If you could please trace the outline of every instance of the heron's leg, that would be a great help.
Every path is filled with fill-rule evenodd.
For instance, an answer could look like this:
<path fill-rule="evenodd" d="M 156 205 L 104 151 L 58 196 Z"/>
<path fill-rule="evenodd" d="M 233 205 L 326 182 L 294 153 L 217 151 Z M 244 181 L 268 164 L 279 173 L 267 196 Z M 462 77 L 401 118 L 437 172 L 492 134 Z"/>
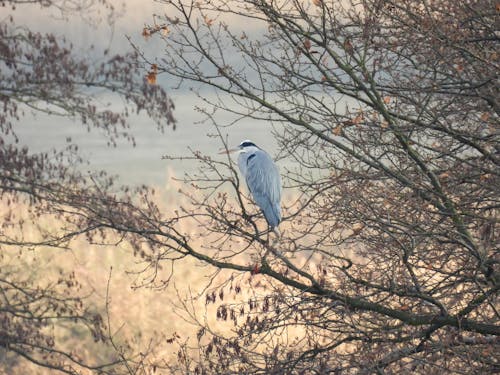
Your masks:
<path fill-rule="evenodd" d="M 277 236 L 273 239 L 272 246 L 276 246 L 279 242 L 281 238 L 281 234 L 278 228 L 277 227 L 273 227 L 272 229 L 274 233 Z"/>
<path fill-rule="evenodd" d="M 261 258 L 261 262 L 262 264 L 267 263 L 267 261 L 266 259 L 269 253 L 269 231 L 270 233 L 269 227 L 268 229 L 265 234 L 266 234 L 266 240 L 264 245 L 265 251 Z"/>

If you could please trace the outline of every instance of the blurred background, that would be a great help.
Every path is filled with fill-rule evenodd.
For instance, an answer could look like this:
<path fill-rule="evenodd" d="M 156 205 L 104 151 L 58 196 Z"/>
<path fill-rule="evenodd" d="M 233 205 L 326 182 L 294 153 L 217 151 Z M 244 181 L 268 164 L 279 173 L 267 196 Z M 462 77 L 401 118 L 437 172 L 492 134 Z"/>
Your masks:
<path fill-rule="evenodd" d="M 175 105 L 174 115 L 177 121 L 176 131 L 167 127 L 163 132 L 158 130 L 154 122 L 142 113 L 133 117 L 129 131 L 135 138 L 136 146 L 125 140 L 119 138 L 117 147 L 110 147 L 102 133 L 94 129 L 90 131 L 77 120 L 29 112 L 15 127 L 20 143 L 29 147 L 31 152 L 49 151 L 53 148 L 61 149 L 70 142 L 78 144 L 81 155 L 88 161 L 88 170 L 104 170 L 113 175 L 118 175 L 120 183 L 133 185 L 144 184 L 166 189 L 172 175 L 179 177 L 185 172 L 190 172 L 196 167 L 192 162 L 163 160 L 162 155 L 188 155 L 191 150 L 214 156 L 222 146 L 220 140 L 214 136 L 215 130 L 212 120 L 219 126 L 226 126 L 235 120 L 235 116 L 219 111 L 214 114 L 211 121 L 205 121 L 206 117 L 200 110 L 207 107 L 200 97 L 215 99 L 215 92 L 211 89 L 202 89 L 195 84 L 185 83 L 181 88 L 173 78 L 159 73 L 157 82 L 167 91 Z M 62 14 L 53 8 L 43 8 L 38 5 L 22 5 L 14 11 L 6 7 L 0 8 L 0 19 L 12 15 L 18 25 L 24 25 L 34 31 L 49 32 L 63 36 L 82 54 L 95 54 L 94 60 L 96 64 L 103 60 L 103 51 L 108 49 L 110 53 L 121 53 L 131 50 L 131 41 L 151 59 L 160 58 L 164 50 L 163 41 L 158 38 L 145 39 L 142 35 L 143 27 L 153 23 L 155 14 L 163 15 L 169 13 L 165 6 L 153 1 L 131 0 L 126 2 L 114 1 L 117 16 L 110 24 L 106 11 L 97 5 L 94 10 L 70 14 Z M 235 126 L 228 126 L 223 129 L 231 146 L 239 144 L 243 139 L 250 139 L 272 154 L 276 147 L 271 124 L 249 119 L 240 119 Z M 105 106 L 121 106 L 117 100 L 97 91 L 96 94 Z"/>

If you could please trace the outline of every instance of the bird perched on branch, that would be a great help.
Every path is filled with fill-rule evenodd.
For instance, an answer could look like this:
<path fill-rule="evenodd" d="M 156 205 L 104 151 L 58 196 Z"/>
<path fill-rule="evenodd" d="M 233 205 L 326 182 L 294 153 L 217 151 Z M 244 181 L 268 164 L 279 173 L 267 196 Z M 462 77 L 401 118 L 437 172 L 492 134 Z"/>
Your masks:
<path fill-rule="evenodd" d="M 245 140 L 239 144 L 236 148 L 226 150 L 220 153 L 231 153 L 235 152 L 239 153 L 238 160 L 238 165 L 241 172 L 245 179 L 253 199 L 262 211 L 267 222 L 270 228 L 280 237 L 280 233 L 277 227 L 281 221 L 281 192 L 282 188 L 280 175 L 277 167 L 270 155 L 265 151 L 257 146 L 249 140 Z"/>

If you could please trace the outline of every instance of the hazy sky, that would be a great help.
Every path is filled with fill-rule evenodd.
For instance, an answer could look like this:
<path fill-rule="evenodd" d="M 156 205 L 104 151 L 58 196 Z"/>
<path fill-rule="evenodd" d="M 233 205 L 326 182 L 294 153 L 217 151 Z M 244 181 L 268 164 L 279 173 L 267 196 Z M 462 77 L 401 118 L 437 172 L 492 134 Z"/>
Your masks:
<path fill-rule="evenodd" d="M 157 131 L 155 125 L 143 115 L 135 119 L 132 131 L 136 135 L 137 144 L 135 148 L 123 142 L 117 149 L 106 147 L 106 141 L 98 132 L 88 133 L 78 122 L 41 115 L 28 116 L 15 126 L 23 144 L 27 144 L 32 151 L 45 151 L 65 144 L 66 137 L 71 136 L 74 141 L 80 145 L 81 152 L 91 163 L 89 168 L 98 169 L 104 168 L 113 174 L 119 174 L 125 183 L 143 183 L 165 186 L 169 180 L 168 171 L 173 171 L 177 176 L 194 167 L 190 164 L 169 162 L 161 159 L 162 155 L 167 153 L 179 155 L 188 153 L 188 147 L 210 154 L 216 154 L 221 144 L 217 140 L 206 135 L 215 131 L 210 124 L 198 124 L 203 116 L 194 110 L 195 105 L 200 104 L 200 100 L 188 90 L 175 91 L 168 77 L 162 76 L 159 81 L 169 92 L 176 106 L 174 114 L 178 122 L 177 131 L 168 129 L 162 134 Z M 80 53 L 88 53 L 89 45 L 95 45 L 97 51 L 108 48 L 115 52 L 127 50 L 130 45 L 125 36 L 128 35 L 146 51 L 152 55 L 165 53 L 162 41 L 152 38 L 146 42 L 141 35 L 144 25 L 152 22 L 154 14 L 165 14 L 168 10 L 164 5 L 148 0 L 131 0 L 123 6 L 123 2 L 116 2 L 117 11 L 120 15 L 112 27 L 106 22 L 106 13 L 86 12 L 88 19 L 83 19 L 79 13 L 65 15 L 61 20 L 61 14 L 55 9 L 44 9 L 37 5 L 20 5 L 13 13 L 8 7 L 0 8 L 0 20 L 11 14 L 18 25 L 24 24 L 33 30 L 43 32 L 53 32 L 66 37 Z M 236 145 L 243 139 L 250 139 L 272 152 L 276 146 L 271 134 L 270 124 L 258 123 L 252 120 L 243 120 L 235 127 L 227 129 L 229 140 Z M 226 123 L 230 117 L 221 113 L 214 117 L 218 123 Z M 213 90 L 207 90 L 203 95 L 214 95 Z M 101 23 L 89 22 L 89 19 L 101 19 Z"/>

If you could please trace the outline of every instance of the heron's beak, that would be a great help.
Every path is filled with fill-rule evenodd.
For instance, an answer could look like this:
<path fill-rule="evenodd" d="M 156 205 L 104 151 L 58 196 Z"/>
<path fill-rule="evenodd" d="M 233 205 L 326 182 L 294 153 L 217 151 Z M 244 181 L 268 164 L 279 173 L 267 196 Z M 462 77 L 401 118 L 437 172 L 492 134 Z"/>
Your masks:
<path fill-rule="evenodd" d="M 237 146 L 237 148 L 227 149 L 222 150 L 217 154 L 228 154 L 239 151 L 240 150 Z"/>

